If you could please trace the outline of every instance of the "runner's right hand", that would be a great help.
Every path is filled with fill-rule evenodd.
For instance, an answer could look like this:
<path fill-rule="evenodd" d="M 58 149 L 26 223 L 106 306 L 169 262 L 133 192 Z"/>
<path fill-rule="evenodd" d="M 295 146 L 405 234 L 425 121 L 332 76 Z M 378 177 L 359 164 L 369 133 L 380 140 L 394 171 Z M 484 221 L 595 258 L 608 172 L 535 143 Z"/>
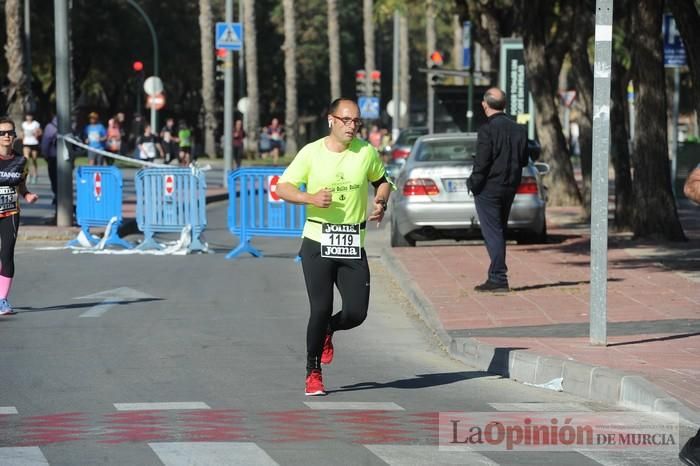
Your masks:
<path fill-rule="evenodd" d="M 331 205 L 332 197 L 332 192 L 328 188 L 324 188 L 312 195 L 312 205 L 321 208 L 327 208 Z"/>

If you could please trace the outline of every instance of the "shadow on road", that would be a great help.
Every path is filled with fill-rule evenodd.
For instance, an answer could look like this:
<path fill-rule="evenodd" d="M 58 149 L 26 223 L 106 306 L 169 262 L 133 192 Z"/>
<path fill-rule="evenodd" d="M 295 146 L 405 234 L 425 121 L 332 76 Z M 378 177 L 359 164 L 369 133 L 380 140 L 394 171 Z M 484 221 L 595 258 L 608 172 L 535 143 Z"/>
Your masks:
<path fill-rule="evenodd" d="M 165 300 L 162 298 L 141 298 L 139 299 L 120 299 L 110 300 L 106 302 L 104 301 L 75 303 L 51 306 L 43 307 L 15 307 L 16 310 L 20 310 L 23 312 L 40 312 L 62 310 L 68 310 L 90 308 L 102 304 L 125 305 L 131 304 Z"/>
<path fill-rule="evenodd" d="M 417 374 L 414 378 L 400 379 L 385 383 L 373 382 L 362 382 L 355 384 L 343 386 L 339 389 L 335 390 L 328 390 L 328 393 L 348 392 L 353 391 L 387 388 L 406 389 L 421 389 L 450 384 L 480 377 L 491 376 L 493 375 L 482 371 L 464 371 L 462 372 L 441 373 L 427 374 Z"/>

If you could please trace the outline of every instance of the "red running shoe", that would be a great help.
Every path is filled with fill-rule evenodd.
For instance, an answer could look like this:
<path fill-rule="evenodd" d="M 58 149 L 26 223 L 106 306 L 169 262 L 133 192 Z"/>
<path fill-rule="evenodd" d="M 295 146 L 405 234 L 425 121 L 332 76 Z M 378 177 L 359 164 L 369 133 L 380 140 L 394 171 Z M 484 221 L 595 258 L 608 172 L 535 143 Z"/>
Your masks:
<path fill-rule="evenodd" d="M 325 389 L 323 384 L 321 371 L 317 370 L 312 370 L 310 374 L 306 377 L 305 392 L 305 396 L 311 396 L 326 395 Z"/>
<path fill-rule="evenodd" d="M 321 358 L 321 364 L 325 365 L 329 365 L 332 361 L 334 356 L 334 349 L 332 341 L 332 332 L 329 331 L 325 337 Z"/>

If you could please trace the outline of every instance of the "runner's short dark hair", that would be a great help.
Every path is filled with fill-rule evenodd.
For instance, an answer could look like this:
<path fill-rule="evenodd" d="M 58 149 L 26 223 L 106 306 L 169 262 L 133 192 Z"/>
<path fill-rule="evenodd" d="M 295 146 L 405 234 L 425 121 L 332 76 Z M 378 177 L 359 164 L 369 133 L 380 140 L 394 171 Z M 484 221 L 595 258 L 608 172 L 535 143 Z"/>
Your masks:
<path fill-rule="evenodd" d="M 14 131 L 16 128 L 15 123 L 10 117 L 6 116 L 2 116 L 1 118 L 0 116 L 0 124 L 11 124 Z"/>

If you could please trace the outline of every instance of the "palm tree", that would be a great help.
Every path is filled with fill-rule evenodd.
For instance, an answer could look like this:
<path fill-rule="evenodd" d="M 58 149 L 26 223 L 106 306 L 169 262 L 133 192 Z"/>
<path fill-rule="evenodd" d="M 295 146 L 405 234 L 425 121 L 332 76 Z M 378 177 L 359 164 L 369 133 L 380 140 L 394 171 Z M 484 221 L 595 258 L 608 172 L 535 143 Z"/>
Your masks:
<path fill-rule="evenodd" d="M 259 107 L 259 94 L 258 75 L 256 31 L 255 20 L 255 4 L 254 0 L 243 0 L 243 6 L 244 12 L 243 16 L 245 44 L 244 50 L 245 56 L 246 88 L 247 92 L 248 104 L 246 115 L 247 148 L 257 148 L 258 138 L 258 131 L 260 126 Z"/>
<path fill-rule="evenodd" d="M 285 40 L 283 46 L 285 61 L 284 59 L 286 98 L 285 125 L 286 139 L 286 153 L 296 154 L 297 150 L 297 141 L 296 137 L 297 133 L 298 108 L 297 95 L 296 60 L 296 32 L 294 11 L 294 0 L 283 0 L 284 22 L 284 30 Z"/>
<path fill-rule="evenodd" d="M 5 54 L 8 65 L 7 79 L 8 83 L 5 91 L 8 104 L 7 113 L 17 124 L 23 120 L 24 108 L 28 95 L 27 88 L 27 78 L 25 73 L 23 47 L 22 46 L 22 17 L 20 13 L 20 0 L 6 0 L 5 5 L 6 29 L 6 35 Z"/>
<path fill-rule="evenodd" d="M 374 31 L 373 8 L 373 0 L 363 0 L 363 23 L 364 45 L 366 80 L 366 95 L 371 95 L 371 73 L 375 68 L 375 48 Z"/>
<path fill-rule="evenodd" d="M 202 95 L 204 114 L 204 152 L 213 159 L 216 155 L 215 132 L 218 126 L 215 114 L 214 59 L 214 48 L 212 16 L 210 0 L 199 0 L 200 14 L 199 18 L 200 34 L 200 42 L 202 65 Z"/>
<path fill-rule="evenodd" d="M 337 4 L 337 0 L 327 0 L 328 20 L 329 59 L 329 67 L 331 98 L 333 100 L 341 96 L 341 82 L 340 59 L 340 42 Z"/>

